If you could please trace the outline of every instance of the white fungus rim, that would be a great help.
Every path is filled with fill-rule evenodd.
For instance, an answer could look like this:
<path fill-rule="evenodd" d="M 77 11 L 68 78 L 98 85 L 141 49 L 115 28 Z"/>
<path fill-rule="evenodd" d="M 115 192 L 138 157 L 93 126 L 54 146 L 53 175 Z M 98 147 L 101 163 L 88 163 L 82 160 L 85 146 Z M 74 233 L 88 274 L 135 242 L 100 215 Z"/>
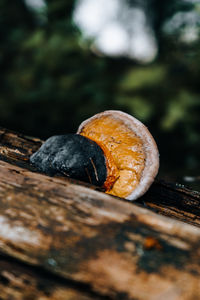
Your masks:
<path fill-rule="evenodd" d="M 159 154 L 157 146 L 155 141 L 153 137 L 146 126 L 141 122 L 132 116 L 128 114 L 121 111 L 115 110 L 108 110 L 97 114 L 81 123 L 76 134 L 80 134 L 83 128 L 90 122 L 95 119 L 101 118 L 102 116 L 109 115 L 113 116 L 115 118 L 120 120 L 129 128 L 142 140 L 143 144 L 143 148 L 146 155 L 144 168 L 138 186 L 125 198 L 128 200 L 135 200 L 142 196 L 149 188 L 153 182 L 156 175 L 157 175 L 159 167 Z"/>

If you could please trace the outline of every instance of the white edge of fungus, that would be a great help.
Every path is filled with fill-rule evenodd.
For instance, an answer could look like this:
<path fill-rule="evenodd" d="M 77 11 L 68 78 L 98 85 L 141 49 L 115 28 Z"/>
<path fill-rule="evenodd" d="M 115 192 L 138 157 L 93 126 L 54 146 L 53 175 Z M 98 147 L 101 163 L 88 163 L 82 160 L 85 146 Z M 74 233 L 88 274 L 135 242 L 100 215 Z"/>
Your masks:
<path fill-rule="evenodd" d="M 138 185 L 126 198 L 128 200 L 135 200 L 142 196 L 149 188 L 153 182 L 158 172 L 159 166 L 159 154 L 157 146 L 155 141 L 153 137 L 146 126 L 141 122 L 132 116 L 128 114 L 121 111 L 115 110 L 109 110 L 101 113 L 97 114 L 90 118 L 82 122 L 79 127 L 77 133 L 80 134 L 83 128 L 91 121 L 104 115 L 111 115 L 119 119 L 128 127 L 139 137 L 140 137 L 143 142 L 146 157 L 145 160 L 145 165 L 140 181 Z"/>

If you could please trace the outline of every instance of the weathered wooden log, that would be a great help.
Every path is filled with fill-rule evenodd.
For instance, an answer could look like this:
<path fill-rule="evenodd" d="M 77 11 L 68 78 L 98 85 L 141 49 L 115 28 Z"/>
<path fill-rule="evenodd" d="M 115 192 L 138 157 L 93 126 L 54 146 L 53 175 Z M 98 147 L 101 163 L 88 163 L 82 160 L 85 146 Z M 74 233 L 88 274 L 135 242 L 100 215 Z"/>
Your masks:
<path fill-rule="evenodd" d="M 144 205 L 162 215 L 165 215 L 199 227 L 200 227 L 200 193 L 198 192 L 192 191 L 180 185 L 176 185 L 167 183 L 162 181 L 155 181 L 155 182 L 150 189 L 144 196 L 134 203 L 135 204 Z M 36 151 L 41 146 L 42 142 L 40 139 L 32 138 L 1 128 L 0 129 L 0 159 L 8 162 L 25 168 L 30 170 L 35 171 L 33 167 L 31 167 L 29 163 L 29 159 L 30 155 Z M 87 186 L 87 184 L 81 183 L 80 184 Z"/>
<path fill-rule="evenodd" d="M 28 264 L 41 268 L 65 279 L 90 286 L 91 290 L 101 295 L 107 296 L 111 299 L 200 299 L 200 287 L 199 283 L 200 277 L 200 229 L 196 227 L 162 216 L 128 202 L 71 182 L 67 179 L 54 178 L 39 174 L 0 160 L 0 251 Z"/>
<path fill-rule="evenodd" d="M 167 183 L 163 181 L 156 181 L 152 186 L 148 192 L 136 203 L 140 204 L 142 200 L 147 207 L 151 208 L 158 213 L 172 218 L 177 219 L 190 224 L 200 227 L 200 193 L 196 191 L 193 191 L 184 187 L 180 184 L 173 184 Z"/>
<path fill-rule="evenodd" d="M 100 300 L 103 298 L 93 293 L 87 293 L 84 287 L 74 284 L 56 276 L 54 276 L 38 268 L 31 268 L 8 257 L 0 256 L 0 299 L 7 300 L 63 300 L 93 300 L 95 299 Z"/>

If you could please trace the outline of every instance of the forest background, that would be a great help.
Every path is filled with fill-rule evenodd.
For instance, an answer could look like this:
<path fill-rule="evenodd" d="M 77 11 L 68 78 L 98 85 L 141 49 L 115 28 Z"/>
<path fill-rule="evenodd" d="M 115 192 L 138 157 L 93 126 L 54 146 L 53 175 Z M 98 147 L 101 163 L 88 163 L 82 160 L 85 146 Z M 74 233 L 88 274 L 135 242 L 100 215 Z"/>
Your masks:
<path fill-rule="evenodd" d="M 83 0 L 76 1 L 68 0 L 18 0 L 12 1 L 0 0 L 0 126 L 44 139 L 52 135 L 75 132 L 81 121 L 103 110 L 112 109 L 122 110 L 131 114 L 146 124 L 157 141 L 160 153 L 161 166 L 159 177 L 172 181 L 177 181 L 200 190 L 200 85 L 200 2 L 193 0 L 108 0 L 105 6 L 103 0 Z"/>

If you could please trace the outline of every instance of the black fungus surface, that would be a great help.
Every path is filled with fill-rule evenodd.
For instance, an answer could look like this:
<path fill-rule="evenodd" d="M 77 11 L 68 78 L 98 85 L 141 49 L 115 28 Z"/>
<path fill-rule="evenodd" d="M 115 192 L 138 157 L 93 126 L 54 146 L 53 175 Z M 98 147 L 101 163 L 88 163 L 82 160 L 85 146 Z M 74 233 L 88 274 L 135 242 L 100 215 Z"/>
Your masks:
<path fill-rule="evenodd" d="M 52 176 L 56 174 L 61 174 L 72 178 L 91 183 L 98 186 L 103 186 L 107 176 L 107 171 L 105 158 L 102 149 L 93 141 L 87 138 L 77 134 L 68 134 L 66 135 L 62 135 L 50 137 L 40 148 L 39 150 L 30 157 L 30 162 L 40 171 Z"/>

